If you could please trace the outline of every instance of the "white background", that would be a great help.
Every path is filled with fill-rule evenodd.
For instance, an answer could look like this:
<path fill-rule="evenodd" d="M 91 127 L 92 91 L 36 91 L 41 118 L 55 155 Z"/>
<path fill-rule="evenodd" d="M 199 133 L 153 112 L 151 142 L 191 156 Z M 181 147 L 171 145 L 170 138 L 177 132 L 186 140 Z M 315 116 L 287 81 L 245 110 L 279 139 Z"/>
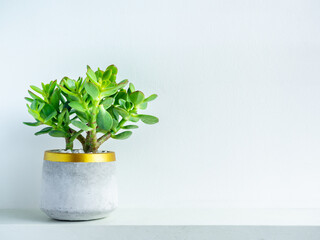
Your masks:
<path fill-rule="evenodd" d="M 159 97 L 145 112 L 160 117 L 160 123 L 154 126 L 144 125 L 135 131 L 130 139 L 124 141 L 110 140 L 103 145 L 103 149 L 116 151 L 118 162 L 118 171 L 120 206 L 125 207 L 320 207 L 320 13 L 320 1 L 285 1 L 206 1 L 202 0 L 122 1 L 8 1 L 0 0 L 0 97 L 1 105 L 0 132 L 0 208 L 38 207 L 43 152 L 47 149 L 63 148 L 65 141 L 44 135 L 37 137 L 33 134 L 37 129 L 23 125 L 21 121 L 32 121 L 26 110 L 24 98 L 29 85 L 61 78 L 66 75 L 74 78 L 84 76 L 87 64 L 94 68 L 116 64 L 119 69 L 119 80 L 127 78 L 148 95 L 157 92 Z"/>

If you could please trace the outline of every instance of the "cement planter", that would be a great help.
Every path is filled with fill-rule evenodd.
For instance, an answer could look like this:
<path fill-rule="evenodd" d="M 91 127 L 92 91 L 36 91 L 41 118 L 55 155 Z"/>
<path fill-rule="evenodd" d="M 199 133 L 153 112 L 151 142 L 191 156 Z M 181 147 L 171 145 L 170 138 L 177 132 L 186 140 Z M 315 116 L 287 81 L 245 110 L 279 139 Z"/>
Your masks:
<path fill-rule="evenodd" d="M 54 150 L 50 151 L 46 151 L 44 157 L 42 179 L 41 204 L 41 210 L 53 219 L 74 221 L 98 219 L 105 217 L 116 208 L 118 203 L 116 179 L 115 174 L 115 156 L 114 152 L 98 153 L 94 154 L 74 153 L 61 153 Z"/>

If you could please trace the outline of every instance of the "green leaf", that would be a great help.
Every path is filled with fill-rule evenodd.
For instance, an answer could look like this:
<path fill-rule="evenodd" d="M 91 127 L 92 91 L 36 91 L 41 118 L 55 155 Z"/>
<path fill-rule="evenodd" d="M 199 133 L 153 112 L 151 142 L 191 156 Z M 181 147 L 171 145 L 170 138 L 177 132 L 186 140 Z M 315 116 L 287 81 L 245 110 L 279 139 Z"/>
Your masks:
<path fill-rule="evenodd" d="M 64 119 L 65 113 L 66 115 L 67 110 L 65 107 L 62 112 L 58 115 L 57 120 L 58 118 L 58 127 L 62 126 L 62 124 Z"/>
<path fill-rule="evenodd" d="M 125 80 L 121 81 L 118 85 L 118 89 L 122 89 L 123 88 L 127 85 L 128 81 L 126 78 Z"/>
<path fill-rule="evenodd" d="M 119 99 L 119 104 L 122 108 L 126 108 L 126 101 L 123 99 Z"/>
<path fill-rule="evenodd" d="M 136 92 L 132 92 L 129 96 L 131 102 L 135 104 L 133 105 L 138 105 L 143 102 L 144 98 L 144 94 L 140 91 L 134 91 Z"/>
<path fill-rule="evenodd" d="M 123 126 L 122 129 L 136 129 L 139 127 L 136 125 L 125 125 L 127 126 Z"/>
<path fill-rule="evenodd" d="M 40 101 L 42 101 L 44 100 L 29 90 L 28 92 L 32 98 Z"/>
<path fill-rule="evenodd" d="M 41 130 L 35 133 L 36 136 L 48 133 L 52 130 L 52 127 L 46 127 Z"/>
<path fill-rule="evenodd" d="M 66 126 L 68 126 L 70 123 L 70 115 L 68 111 L 65 112 L 64 121 Z"/>
<path fill-rule="evenodd" d="M 49 121 L 58 114 L 57 113 L 55 110 L 54 112 L 53 112 L 44 119 L 44 122 L 48 122 Z"/>
<path fill-rule="evenodd" d="M 42 123 L 38 121 L 36 122 L 24 122 L 22 123 L 28 126 L 38 126 L 42 124 Z"/>
<path fill-rule="evenodd" d="M 85 112 L 86 110 L 80 103 L 76 101 L 73 101 L 68 104 L 71 108 L 72 108 L 76 110 L 81 112 Z"/>
<path fill-rule="evenodd" d="M 135 88 L 133 84 L 131 83 L 130 82 L 129 87 L 130 91 L 133 92 L 135 91 Z"/>
<path fill-rule="evenodd" d="M 116 135 L 112 135 L 113 140 L 114 139 L 123 140 L 128 138 L 132 135 L 132 131 L 125 131 L 121 133 Z"/>
<path fill-rule="evenodd" d="M 112 128 L 113 132 L 114 130 L 115 132 L 118 125 L 118 121 L 117 120 L 113 118 L 113 123 Z"/>
<path fill-rule="evenodd" d="M 74 92 L 76 89 L 76 87 L 75 80 L 71 79 L 67 77 L 65 77 L 64 82 L 68 89 L 69 89 Z"/>
<path fill-rule="evenodd" d="M 78 98 L 77 94 L 70 91 L 63 86 L 61 85 L 59 85 L 59 87 L 61 90 L 63 92 L 68 95 L 73 96 L 77 98 Z"/>
<path fill-rule="evenodd" d="M 116 81 L 116 74 L 112 74 L 109 80 L 111 80 L 109 81 L 115 83 Z"/>
<path fill-rule="evenodd" d="M 147 124 L 154 124 L 159 122 L 159 119 L 157 117 L 149 115 L 144 115 L 141 114 L 137 116 L 141 119 L 141 121 Z"/>
<path fill-rule="evenodd" d="M 95 73 L 90 67 L 91 66 L 87 66 L 87 73 L 86 74 L 90 80 L 96 83 L 97 83 L 97 79 Z"/>
<path fill-rule="evenodd" d="M 111 65 L 107 67 L 107 70 L 111 69 L 109 70 L 111 70 L 113 74 L 117 74 L 118 70 L 116 66 L 115 65 Z"/>
<path fill-rule="evenodd" d="M 108 97 L 109 98 L 105 98 L 101 103 L 104 107 L 106 109 L 107 109 L 111 106 L 112 106 L 114 102 L 114 98 Z"/>
<path fill-rule="evenodd" d="M 97 116 L 97 124 L 102 130 L 109 131 L 111 128 L 113 124 L 113 121 L 111 115 L 104 109 L 103 105 L 99 105 L 99 112 Z"/>
<path fill-rule="evenodd" d="M 109 87 L 111 88 L 107 88 L 101 93 L 102 97 L 106 97 L 110 96 L 114 94 L 118 91 L 118 88 L 116 87 Z"/>
<path fill-rule="evenodd" d="M 56 89 L 53 93 L 49 99 L 50 102 L 55 109 L 58 110 L 59 107 L 60 93 L 59 89 Z"/>
<path fill-rule="evenodd" d="M 103 73 L 103 71 L 101 71 L 98 67 L 98 69 L 95 73 L 96 77 L 98 79 L 98 83 L 100 78 L 100 82 L 101 81 Z"/>
<path fill-rule="evenodd" d="M 73 120 L 70 122 L 75 126 L 82 130 L 87 131 L 91 131 L 92 129 L 92 128 L 88 126 L 84 123 L 79 121 Z"/>
<path fill-rule="evenodd" d="M 48 104 L 45 104 L 45 105 L 42 109 L 40 113 L 41 116 L 44 120 L 46 122 L 50 120 L 55 116 L 56 116 L 57 112 L 52 105 Z"/>
<path fill-rule="evenodd" d="M 88 82 L 87 81 L 84 85 L 85 89 L 90 96 L 94 99 L 97 99 L 99 97 L 99 93 L 100 93 L 98 88 L 92 83 Z"/>
<path fill-rule="evenodd" d="M 89 122 L 88 121 L 87 116 L 85 113 L 78 111 L 76 111 L 76 114 L 81 121 L 85 123 Z"/>
<path fill-rule="evenodd" d="M 57 84 L 57 80 L 53 80 L 55 81 L 51 81 L 49 87 L 49 95 L 51 95 L 55 88 Z"/>
<path fill-rule="evenodd" d="M 143 110 L 147 108 L 147 104 L 149 103 L 146 102 L 144 102 L 140 104 L 139 105 L 138 107 Z"/>
<path fill-rule="evenodd" d="M 53 130 L 49 132 L 49 135 L 53 137 L 66 137 L 66 136 L 65 132 L 58 130 Z"/>
<path fill-rule="evenodd" d="M 40 117 L 40 115 L 37 111 L 33 110 L 27 105 L 28 106 L 28 110 L 29 114 L 31 114 L 35 119 L 39 119 Z"/>
<path fill-rule="evenodd" d="M 118 107 L 114 107 L 114 111 L 115 111 L 119 114 L 124 118 L 127 118 L 129 115 L 129 113 L 125 110 L 122 108 Z"/>
<path fill-rule="evenodd" d="M 30 106 L 31 109 L 33 110 L 37 110 L 39 103 L 37 100 L 33 100 L 33 101 Z"/>
<path fill-rule="evenodd" d="M 136 116 L 132 116 L 132 114 L 128 119 L 129 121 L 133 122 L 137 122 L 141 119 L 140 118 Z"/>
<path fill-rule="evenodd" d="M 159 96 L 157 94 L 153 94 L 151 95 L 143 101 L 144 103 L 149 102 L 154 100 Z"/>
<path fill-rule="evenodd" d="M 33 85 L 31 85 L 30 88 L 32 89 L 36 92 L 41 94 L 42 96 L 43 92 L 40 88 L 39 88 Z"/>
<path fill-rule="evenodd" d="M 112 71 L 113 70 L 109 69 L 105 71 L 102 77 L 103 82 L 104 81 L 108 81 L 110 78 L 112 74 Z"/>
<path fill-rule="evenodd" d="M 25 97 L 24 99 L 31 103 L 33 102 L 33 99 L 28 97 Z"/>

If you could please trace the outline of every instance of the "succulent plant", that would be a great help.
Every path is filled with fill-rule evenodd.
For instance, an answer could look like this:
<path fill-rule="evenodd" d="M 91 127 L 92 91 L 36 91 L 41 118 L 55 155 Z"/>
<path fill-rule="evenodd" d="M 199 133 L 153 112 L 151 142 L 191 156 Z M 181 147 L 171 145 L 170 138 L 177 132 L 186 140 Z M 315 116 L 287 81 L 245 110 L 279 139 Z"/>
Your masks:
<path fill-rule="evenodd" d="M 125 88 L 129 80 L 124 80 L 118 83 L 116 82 L 116 78 L 118 70 L 115 65 L 109 65 L 105 71 L 98 69 L 95 73 L 88 65 L 85 79 L 80 77 L 76 81 L 65 76 L 58 85 L 56 80 L 46 84 L 42 83 L 42 87 L 30 86 L 33 91 L 28 90 L 30 97 L 24 98 L 31 103 L 27 104 L 28 112 L 35 118 L 36 122 L 23 122 L 29 126 L 33 126 L 48 125 L 34 135 L 48 134 L 53 137 L 60 137 L 65 138 L 66 144 L 66 150 L 73 150 L 73 144 L 76 139 L 79 140 L 82 145 L 84 152 L 88 153 L 90 152 L 95 153 L 102 144 L 110 138 L 117 139 L 125 139 L 133 135 L 131 130 L 139 127 L 134 124 L 128 124 L 128 122 L 137 123 L 140 119 L 143 123 L 150 124 L 154 124 L 159 121 L 157 117 L 143 114 L 138 114 L 138 110 L 142 110 L 146 109 L 149 102 L 157 98 L 156 93 L 146 97 L 141 91 L 137 91 L 131 82 L 126 90 Z M 98 132 L 102 134 L 100 137 L 97 136 Z M 86 136 L 81 135 L 86 132 Z"/>

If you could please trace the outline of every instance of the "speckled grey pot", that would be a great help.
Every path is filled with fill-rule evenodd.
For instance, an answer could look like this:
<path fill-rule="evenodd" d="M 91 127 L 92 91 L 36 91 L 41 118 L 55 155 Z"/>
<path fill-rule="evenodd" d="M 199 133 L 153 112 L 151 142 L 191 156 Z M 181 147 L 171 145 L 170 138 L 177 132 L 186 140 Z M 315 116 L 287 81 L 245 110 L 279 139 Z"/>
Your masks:
<path fill-rule="evenodd" d="M 44 160 L 43 165 L 41 200 L 41 210 L 53 219 L 73 221 L 88 220 L 104 218 L 117 207 L 118 198 L 117 193 L 117 189 L 115 173 L 115 161 L 109 161 L 105 162 L 101 160 L 105 156 L 98 155 L 98 162 L 87 162 L 54 161 L 57 157 L 50 155 L 51 160 Z M 69 154 L 69 158 L 73 159 L 74 153 Z M 80 153 L 76 155 L 82 157 L 85 155 Z M 90 158 L 95 159 L 93 155 L 98 154 L 91 154 Z M 63 155 L 59 155 L 58 159 L 61 156 L 63 160 Z"/>

